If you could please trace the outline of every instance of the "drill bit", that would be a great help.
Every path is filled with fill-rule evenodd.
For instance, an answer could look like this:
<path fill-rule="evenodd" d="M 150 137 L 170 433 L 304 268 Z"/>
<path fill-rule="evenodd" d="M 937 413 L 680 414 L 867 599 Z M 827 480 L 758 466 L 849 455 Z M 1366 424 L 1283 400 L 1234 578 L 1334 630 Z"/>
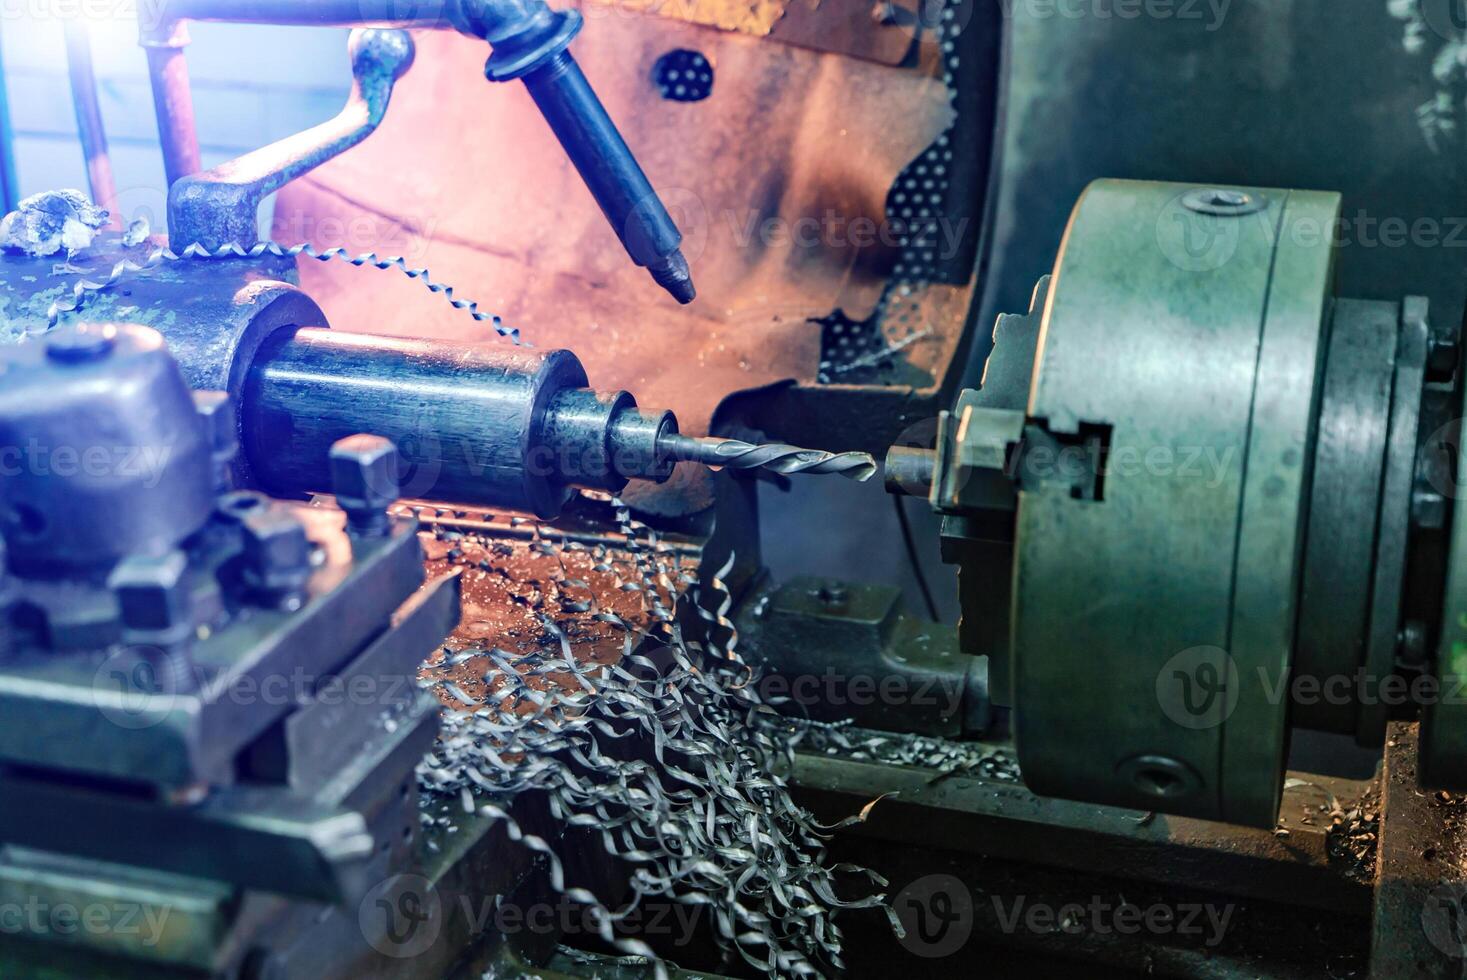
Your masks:
<path fill-rule="evenodd" d="M 764 468 L 784 475 L 801 474 L 825 475 L 837 474 L 861 483 L 868 480 L 877 472 L 877 465 L 871 454 L 855 452 L 832 453 L 780 444 L 756 445 L 732 439 L 700 438 L 668 434 L 659 440 L 659 449 L 675 460 L 696 462 L 713 467 L 728 467 L 742 470 Z"/>

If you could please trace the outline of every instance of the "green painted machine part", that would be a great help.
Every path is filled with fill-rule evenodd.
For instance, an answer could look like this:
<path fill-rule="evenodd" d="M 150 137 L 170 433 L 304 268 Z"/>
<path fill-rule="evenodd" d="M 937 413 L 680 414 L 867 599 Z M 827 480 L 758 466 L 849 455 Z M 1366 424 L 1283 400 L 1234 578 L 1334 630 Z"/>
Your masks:
<path fill-rule="evenodd" d="M 1276 820 L 1291 727 L 1349 734 L 1362 744 L 1380 746 L 1387 721 L 1426 708 L 1422 772 L 1442 786 L 1467 787 L 1467 709 L 1428 690 L 1467 676 L 1467 568 L 1467 528 L 1450 526 L 1454 432 L 1444 424 L 1462 414 L 1456 361 L 1458 321 L 1434 336 L 1424 299 L 1353 301 L 1332 296 L 1341 197 L 1331 193 L 1106 180 L 1090 185 L 1073 212 L 1052 274 L 1039 282 L 1029 314 L 1001 317 L 981 388 L 964 392 L 940 421 L 936 449 L 897 447 L 891 489 L 923 494 L 943 516 L 944 556 L 960 566 L 961 648 L 989 659 L 994 702 L 1011 707 L 1020 765 L 1029 788 L 1044 795 L 1261 826 Z M 1447 581 L 1448 629 L 1441 630 L 1443 581 Z"/>

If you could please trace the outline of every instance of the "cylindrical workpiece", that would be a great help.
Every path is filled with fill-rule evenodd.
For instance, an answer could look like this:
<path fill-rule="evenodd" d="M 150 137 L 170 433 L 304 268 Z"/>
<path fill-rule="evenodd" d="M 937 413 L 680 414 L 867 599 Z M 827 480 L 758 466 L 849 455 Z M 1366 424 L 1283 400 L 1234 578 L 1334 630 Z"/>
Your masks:
<path fill-rule="evenodd" d="M 672 466 L 656 453 L 657 435 L 677 428 L 669 414 L 640 412 L 626 393 L 599 395 L 589 390 L 584 369 L 571 352 L 485 344 L 454 344 L 310 328 L 277 332 L 260 349 L 249 372 L 241 407 L 242 443 L 260 488 L 276 494 L 330 490 L 330 447 L 339 439 L 364 431 L 396 442 L 402 457 L 401 492 L 404 497 L 523 510 L 549 519 L 559 513 L 574 486 L 619 490 L 631 475 L 665 480 Z M 622 444 L 642 433 L 642 448 Z"/>

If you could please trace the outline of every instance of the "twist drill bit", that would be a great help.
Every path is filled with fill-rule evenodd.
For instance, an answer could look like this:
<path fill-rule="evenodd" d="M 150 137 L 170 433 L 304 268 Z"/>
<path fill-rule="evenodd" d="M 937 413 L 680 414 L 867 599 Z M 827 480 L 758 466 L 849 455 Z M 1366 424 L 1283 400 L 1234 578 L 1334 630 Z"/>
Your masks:
<path fill-rule="evenodd" d="M 859 482 L 866 482 L 877 472 L 877 465 L 871 454 L 855 452 L 832 453 L 780 444 L 756 445 L 732 439 L 698 438 L 679 435 L 665 435 L 659 441 L 659 449 L 674 460 L 696 462 L 713 467 L 726 467 L 743 470 L 764 468 L 784 475 L 801 474 L 820 475 L 837 474 Z"/>

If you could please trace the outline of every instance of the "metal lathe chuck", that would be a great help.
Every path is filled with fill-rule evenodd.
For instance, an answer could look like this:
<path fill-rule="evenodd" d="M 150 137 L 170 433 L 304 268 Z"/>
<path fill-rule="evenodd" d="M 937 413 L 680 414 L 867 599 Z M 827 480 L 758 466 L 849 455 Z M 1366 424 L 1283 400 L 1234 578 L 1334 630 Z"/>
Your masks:
<path fill-rule="evenodd" d="M 1030 788 L 1047 795 L 1273 827 L 1291 728 L 1338 732 L 1378 747 L 1390 718 L 1422 715 L 1421 778 L 1432 788 L 1467 788 L 1467 708 L 1449 696 L 1467 670 L 1456 658 L 1467 633 L 1467 521 L 1453 521 L 1455 419 L 1462 415 L 1456 316 L 1431 325 L 1425 300 L 1339 300 L 1332 295 L 1338 194 L 1100 180 L 1077 203 L 1052 275 L 1041 280 L 1028 315 L 1000 318 L 981 390 L 966 391 L 941 419 L 936 447 L 896 447 L 887 461 L 888 486 L 927 497 L 944 516 L 944 557 L 961 566 L 964 648 L 990 657 L 994 701 L 1011 706 L 1021 768 Z"/>

